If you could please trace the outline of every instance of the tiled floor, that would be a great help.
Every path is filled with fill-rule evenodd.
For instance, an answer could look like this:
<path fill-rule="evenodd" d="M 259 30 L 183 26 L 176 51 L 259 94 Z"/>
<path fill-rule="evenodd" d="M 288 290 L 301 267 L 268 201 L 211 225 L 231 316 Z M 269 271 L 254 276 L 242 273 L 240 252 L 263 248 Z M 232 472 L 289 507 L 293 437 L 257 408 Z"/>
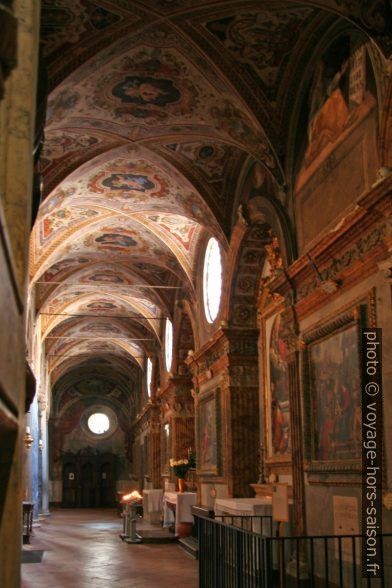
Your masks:
<path fill-rule="evenodd" d="M 23 548 L 34 550 L 44 549 L 42 563 L 34 563 L 22 564 L 22 588 L 177 588 L 198 588 L 198 562 L 192 559 L 176 544 L 128 544 L 120 540 L 119 534 L 122 530 L 122 521 L 113 510 L 81 510 L 57 510 L 41 524 L 41 528 L 36 529 L 30 545 Z"/>

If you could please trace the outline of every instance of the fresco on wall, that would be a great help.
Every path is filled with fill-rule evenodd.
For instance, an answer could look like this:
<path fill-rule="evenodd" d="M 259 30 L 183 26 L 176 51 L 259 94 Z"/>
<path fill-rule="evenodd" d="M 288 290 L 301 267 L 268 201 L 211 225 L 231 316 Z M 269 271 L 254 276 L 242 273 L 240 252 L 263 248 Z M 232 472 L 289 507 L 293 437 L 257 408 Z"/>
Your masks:
<path fill-rule="evenodd" d="M 287 345 L 283 337 L 283 326 L 280 315 L 277 315 L 274 320 L 270 336 L 269 357 L 270 379 L 270 386 L 271 434 L 271 444 L 272 454 L 277 455 L 284 455 L 290 453 L 290 420 L 289 397 L 289 385 L 287 355 Z"/>
<path fill-rule="evenodd" d="M 361 401 L 359 355 L 358 329 L 355 324 L 343 330 L 335 333 L 324 339 L 309 346 L 310 360 L 313 413 L 314 453 L 314 458 L 322 461 L 327 460 L 355 459 L 361 456 Z"/>
<path fill-rule="evenodd" d="M 367 51 L 364 45 L 354 49 L 350 38 L 346 36 L 338 39 L 327 49 L 317 64 L 311 82 L 309 91 L 308 106 L 309 111 L 307 133 L 307 146 L 304 158 L 305 165 L 309 165 L 327 145 L 333 145 L 346 129 L 350 128 L 358 119 L 362 117 L 375 105 L 375 101 L 368 78 L 367 63 Z"/>

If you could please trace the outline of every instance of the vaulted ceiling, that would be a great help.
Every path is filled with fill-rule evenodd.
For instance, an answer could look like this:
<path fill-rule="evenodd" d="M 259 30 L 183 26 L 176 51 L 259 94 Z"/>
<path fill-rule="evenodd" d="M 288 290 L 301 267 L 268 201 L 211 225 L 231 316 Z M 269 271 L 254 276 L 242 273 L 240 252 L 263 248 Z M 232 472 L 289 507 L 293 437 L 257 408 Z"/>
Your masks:
<path fill-rule="evenodd" d="M 195 299 L 196 262 L 206 236 L 215 236 L 226 249 L 238 203 L 238 180 L 252 162 L 258 162 L 260 172 L 276 187 L 286 184 L 286 148 L 292 114 L 307 65 L 312 65 L 312 49 L 329 28 L 350 21 L 373 35 L 388 53 L 384 10 L 370 4 L 330 0 L 307 2 L 281 1 L 105 0 L 42 0 L 42 52 L 47 66 L 49 91 L 44 145 L 40 162 L 43 181 L 43 200 L 31 237 L 30 275 L 49 367 L 54 381 L 76 366 L 131 375 L 133 370 L 161 347 L 163 319 L 172 316 L 174 301 L 179 298 Z"/>

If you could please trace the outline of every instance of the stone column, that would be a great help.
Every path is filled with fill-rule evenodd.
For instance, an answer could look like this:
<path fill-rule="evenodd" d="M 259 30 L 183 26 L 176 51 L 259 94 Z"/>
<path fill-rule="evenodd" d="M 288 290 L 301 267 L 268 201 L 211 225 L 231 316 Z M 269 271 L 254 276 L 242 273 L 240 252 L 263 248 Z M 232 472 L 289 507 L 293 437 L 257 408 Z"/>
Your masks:
<path fill-rule="evenodd" d="M 287 358 L 289 382 L 290 423 L 291 439 L 291 457 L 293 488 L 293 534 L 298 535 L 305 534 L 306 526 L 305 493 L 304 480 L 303 430 L 302 421 L 302 404 L 300 380 L 300 350 L 303 348 L 304 344 L 298 334 L 298 327 L 294 307 L 290 304 L 292 301 L 292 293 L 286 293 L 286 310 L 283 312 L 282 319 L 284 326 L 284 338 L 287 346 L 288 354 Z"/>
<path fill-rule="evenodd" d="M 41 402 L 40 425 L 42 448 L 40 451 L 41 467 L 41 505 L 40 514 L 44 516 L 50 515 L 49 508 L 49 449 L 48 426 L 48 418 L 45 404 Z"/>
<path fill-rule="evenodd" d="M 192 383 L 188 376 L 171 376 L 165 386 L 159 390 L 159 400 L 161 404 L 161 423 L 169 423 L 170 427 L 170 458 L 179 459 L 186 458 L 188 454 L 188 447 L 195 447 L 194 426 L 194 404 L 191 391 Z M 170 473 L 174 481 L 174 478 L 171 471 Z"/>
<path fill-rule="evenodd" d="M 257 478 L 258 472 L 259 426 L 259 392 L 258 369 L 258 331 L 254 329 L 230 329 L 226 334 L 229 340 L 229 366 L 226 381 L 228 385 L 226 392 L 228 399 L 228 414 L 231 424 L 231 442 L 229 448 L 230 453 L 228 463 L 231 463 L 229 485 L 233 497 L 250 497 L 254 495 L 250 485 Z"/>
<path fill-rule="evenodd" d="M 27 450 L 28 454 L 28 469 L 27 473 L 28 477 L 29 493 L 30 500 L 34 503 L 33 518 L 33 525 L 38 526 L 38 516 L 40 511 L 39 470 L 40 453 L 38 446 L 40 435 L 40 421 L 37 395 L 36 395 L 31 405 L 29 414 L 30 430 L 33 440 L 31 447 Z"/>
<path fill-rule="evenodd" d="M 210 492 L 233 497 L 253 497 L 253 491 L 249 485 L 258 478 L 259 420 L 258 343 L 258 329 L 234 327 L 221 327 L 204 347 L 189 356 L 186 361 L 193 374 L 194 392 L 196 411 L 196 436 L 199 442 L 196 449 L 199 479 L 204 489 L 205 496 Z M 216 412 L 216 445 L 217 463 L 204 474 L 205 467 L 200 458 L 202 433 L 199 417 L 203 403 L 208 402 L 209 398 L 213 399 Z"/>
<path fill-rule="evenodd" d="M 161 467 L 161 428 L 159 420 L 159 416 L 157 421 L 156 419 L 151 425 L 149 436 L 149 449 L 150 477 L 152 484 L 153 488 L 162 488 Z"/>

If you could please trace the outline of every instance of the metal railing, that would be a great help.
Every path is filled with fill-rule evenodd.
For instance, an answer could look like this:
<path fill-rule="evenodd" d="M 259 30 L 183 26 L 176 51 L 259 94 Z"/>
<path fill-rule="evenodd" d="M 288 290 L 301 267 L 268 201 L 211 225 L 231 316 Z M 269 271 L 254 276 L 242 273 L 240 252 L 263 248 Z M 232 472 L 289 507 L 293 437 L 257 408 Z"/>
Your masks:
<path fill-rule="evenodd" d="M 196 516 L 197 522 L 199 549 L 199 588 L 289 588 L 293 587 L 320 588 L 387 588 L 392 585 L 392 534 L 380 534 L 380 559 L 382 570 L 382 578 L 362 578 L 361 561 L 362 535 L 336 535 L 289 537 L 276 537 L 244 528 L 254 524 L 253 519 L 266 517 L 243 517 L 243 522 L 239 522 L 242 517 L 233 516 L 233 525 L 230 516 L 212 518 Z"/>
<path fill-rule="evenodd" d="M 241 528 L 245 530 L 271 537 L 276 533 L 276 523 L 273 525 L 272 516 L 270 515 L 242 515 L 214 514 L 214 520 L 222 522 L 223 524 Z"/>

